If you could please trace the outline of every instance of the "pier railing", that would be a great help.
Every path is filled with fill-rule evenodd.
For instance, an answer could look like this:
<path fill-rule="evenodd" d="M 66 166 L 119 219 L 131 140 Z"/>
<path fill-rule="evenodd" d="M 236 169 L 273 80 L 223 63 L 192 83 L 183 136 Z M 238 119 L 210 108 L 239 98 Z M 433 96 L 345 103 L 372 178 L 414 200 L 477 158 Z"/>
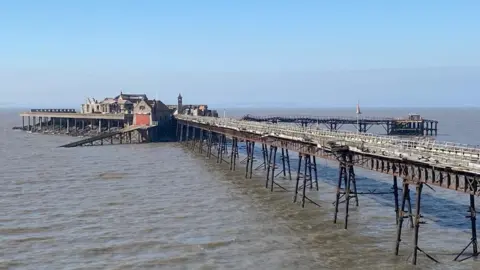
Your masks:
<path fill-rule="evenodd" d="M 303 121 L 320 121 L 318 122 L 325 121 L 357 121 L 357 117 L 345 116 L 321 116 L 301 115 L 295 116 L 289 115 L 285 116 L 273 115 L 257 116 L 248 114 L 240 118 L 245 120 L 252 119 L 264 121 L 275 120 L 288 120 L 289 122 L 296 121 L 300 122 Z M 380 122 L 401 121 L 399 120 L 414 121 L 421 121 L 438 122 L 435 120 L 421 118 L 420 120 L 411 120 L 406 118 L 396 117 L 386 117 L 364 116 L 360 115 L 358 119 L 363 121 Z"/>
<path fill-rule="evenodd" d="M 332 142 L 350 147 L 352 151 L 367 152 L 398 158 L 404 158 L 434 165 L 440 167 L 450 167 L 459 169 L 458 167 L 468 171 L 480 173 L 480 148 L 458 143 L 436 141 L 432 139 L 424 138 L 416 138 L 406 139 L 390 136 L 379 135 L 367 133 L 359 133 L 347 131 L 332 131 L 325 129 L 320 129 L 309 127 L 299 127 L 290 125 L 265 123 L 233 119 L 229 118 L 219 118 L 198 116 L 176 115 L 177 119 L 244 131 L 282 137 L 282 135 L 290 137 L 300 141 L 315 143 L 320 147 Z"/>

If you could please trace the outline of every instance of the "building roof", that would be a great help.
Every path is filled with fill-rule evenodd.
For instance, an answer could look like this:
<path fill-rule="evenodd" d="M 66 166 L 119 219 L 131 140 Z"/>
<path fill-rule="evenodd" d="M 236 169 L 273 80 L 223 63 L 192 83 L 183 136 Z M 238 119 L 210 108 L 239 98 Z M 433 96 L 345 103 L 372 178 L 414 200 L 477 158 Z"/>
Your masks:
<path fill-rule="evenodd" d="M 123 99 L 121 99 L 116 101 L 118 102 L 116 103 L 121 104 L 133 104 L 131 101 Z"/>
<path fill-rule="evenodd" d="M 151 106 L 155 106 L 157 107 L 156 110 L 167 111 L 165 110 L 170 110 L 169 106 L 165 105 L 162 101 L 158 100 L 150 100 L 149 102 Z"/>
<path fill-rule="evenodd" d="M 144 104 L 150 108 L 150 109 L 154 108 L 152 107 L 153 103 L 152 105 L 151 101 L 146 100 L 142 100 L 140 101 L 137 103 L 136 103 L 135 107 L 139 106 L 143 106 Z"/>
<path fill-rule="evenodd" d="M 119 100 L 120 98 L 124 100 L 136 101 L 141 100 L 148 100 L 148 96 L 147 98 L 146 94 L 123 94 L 121 91 L 120 95 L 119 95 L 114 98 L 115 100 Z"/>
<path fill-rule="evenodd" d="M 111 98 L 105 98 L 104 100 L 99 103 L 102 104 L 113 104 L 118 102 L 114 99 L 112 98 Z"/>

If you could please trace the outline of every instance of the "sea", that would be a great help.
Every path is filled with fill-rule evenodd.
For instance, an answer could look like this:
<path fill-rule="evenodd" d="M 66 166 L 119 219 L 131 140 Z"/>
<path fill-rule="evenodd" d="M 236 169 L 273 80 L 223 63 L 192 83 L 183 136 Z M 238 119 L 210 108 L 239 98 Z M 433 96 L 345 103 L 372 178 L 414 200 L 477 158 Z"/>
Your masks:
<path fill-rule="evenodd" d="M 277 188 L 272 192 L 265 188 L 265 172 L 258 168 L 251 179 L 245 179 L 245 166 L 239 163 L 236 171 L 230 171 L 228 164 L 221 164 L 178 143 L 162 143 L 64 148 L 58 146 L 78 139 L 69 136 L 33 134 L 11 129 L 21 125 L 19 110 L 1 109 L 0 115 L 0 269 L 243 269 L 480 269 L 480 262 L 476 258 L 454 263 L 453 258 L 471 241 L 470 221 L 467 217 L 469 197 L 465 194 L 433 187 L 424 189 L 422 208 L 419 243 L 421 249 L 440 262 L 433 262 L 419 251 L 417 267 L 409 263 L 413 249 L 413 230 L 405 222 L 399 256 L 394 255 L 396 232 L 393 194 L 359 195 L 359 206 L 351 205 L 348 230 L 343 229 L 344 205 L 340 206 L 339 223 L 333 224 L 335 188 L 339 165 L 334 162 L 318 159 L 319 191 L 307 189 L 309 197 L 320 205 L 307 203 L 305 207 L 293 202 L 294 181 L 279 176 L 277 180 L 287 191 Z M 439 121 L 437 140 L 478 145 L 480 141 L 480 109 L 470 108 L 457 109 L 451 108 L 420 109 L 416 108 L 376 109 L 363 108 L 362 117 L 372 116 L 403 117 L 413 112 Z M 355 109 L 230 109 L 218 110 L 229 118 L 245 115 L 278 115 L 355 116 Z M 392 190 L 392 177 L 356 168 L 358 190 L 366 193 Z M 386 133 L 381 126 L 370 130 L 375 133 Z M 295 153 L 290 153 L 293 169 L 296 162 Z M 243 147 L 240 154 L 246 156 Z M 465 253 L 471 253 L 471 246 Z"/>

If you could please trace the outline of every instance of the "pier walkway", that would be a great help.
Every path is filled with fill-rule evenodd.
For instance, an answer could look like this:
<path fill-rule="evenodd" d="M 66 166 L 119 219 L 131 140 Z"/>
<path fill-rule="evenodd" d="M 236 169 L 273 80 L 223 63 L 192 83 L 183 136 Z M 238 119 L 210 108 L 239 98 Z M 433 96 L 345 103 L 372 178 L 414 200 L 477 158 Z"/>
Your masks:
<path fill-rule="evenodd" d="M 262 116 L 246 115 L 241 118 L 243 120 L 257 122 L 284 123 L 296 123 L 305 126 L 317 124 L 322 124 L 328 129 L 332 131 L 340 129 L 343 125 L 351 125 L 355 127 L 355 130 L 366 133 L 373 126 L 379 126 L 383 127 L 388 135 L 437 135 L 438 131 L 438 121 L 434 120 L 424 119 L 417 115 L 411 115 L 407 118 L 375 117 L 366 117 L 362 116 L 357 119 L 356 117 L 321 116 Z"/>
<path fill-rule="evenodd" d="M 114 143 L 122 144 L 141 143 L 149 141 L 148 130 L 153 126 L 130 126 L 117 131 L 100 134 L 99 135 L 87 138 L 60 146 L 60 147 L 67 148 L 82 146 L 104 145 L 104 143 L 111 144 L 116 144 Z"/>
<path fill-rule="evenodd" d="M 423 186 L 436 186 L 440 188 L 453 190 L 470 195 L 469 214 L 472 237 L 470 243 L 454 260 L 458 260 L 468 247 L 472 247 L 472 256 L 478 256 L 475 201 L 475 195 L 480 196 L 480 148 L 467 145 L 436 141 L 432 139 L 418 137 L 410 139 L 401 139 L 391 136 L 383 136 L 364 133 L 325 130 L 278 123 L 274 124 L 261 121 L 251 121 L 223 118 L 177 115 L 177 134 L 180 142 L 184 143 L 201 153 L 205 152 L 208 157 L 212 156 L 212 149 L 215 149 L 218 163 L 226 162 L 230 164 L 230 169 L 235 171 L 239 142 L 244 142 L 247 150 L 245 177 L 252 178 L 255 144 L 261 144 L 263 160 L 261 166 L 267 171 L 266 184 L 273 191 L 274 185 L 280 186 L 275 179 L 275 170 L 281 168 L 285 176 L 292 177 L 289 159 L 289 150 L 298 153 L 299 164 L 297 169 L 294 202 L 301 196 L 302 208 L 307 200 L 315 204 L 306 194 L 306 187 L 318 189 L 318 173 L 316 163 L 316 157 L 339 161 L 339 170 L 335 206 L 334 220 L 336 224 L 341 202 L 345 204 L 344 227 L 347 230 L 350 202 L 352 198 L 359 207 L 358 196 L 363 193 L 357 191 L 357 184 L 354 167 L 359 167 L 393 176 L 393 191 L 397 228 L 395 255 L 399 254 L 404 219 L 409 219 L 414 231 L 412 264 L 416 264 L 418 250 L 433 261 L 439 262 L 419 247 L 419 229 L 421 222 L 421 202 Z M 410 186 L 415 186 L 416 194 L 415 212 L 412 210 Z M 398 188 L 397 177 L 403 178 L 402 188 Z M 227 147 L 231 147 L 229 161 L 222 158 L 228 154 Z M 277 150 L 281 150 L 280 161 L 277 160 Z"/>

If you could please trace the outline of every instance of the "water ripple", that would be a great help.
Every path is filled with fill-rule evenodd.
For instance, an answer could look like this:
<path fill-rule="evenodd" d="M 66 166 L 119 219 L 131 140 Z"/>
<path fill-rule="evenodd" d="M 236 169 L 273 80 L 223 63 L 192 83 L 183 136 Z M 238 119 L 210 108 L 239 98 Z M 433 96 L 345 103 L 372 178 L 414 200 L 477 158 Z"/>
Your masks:
<path fill-rule="evenodd" d="M 0 269 L 241 269 L 412 269 L 405 261 L 412 249 L 411 244 L 412 231 L 406 228 L 399 258 L 392 255 L 395 234 L 394 215 L 391 198 L 366 196 L 360 197 L 360 207 L 351 209 L 349 231 L 342 230 L 343 210 L 340 214 L 340 224 L 332 224 L 335 170 L 322 160 L 320 192 L 309 191 L 309 195 L 321 204 L 321 209 L 310 204 L 303 209 L 297 204 L 292 204 L 293 193 L 276 190 L 272 193 L 264 187 L 265 176 L 262 171 L 256 171 L 252 179 L 244 179 L 244 167 L 240 166 L 237 172 L 229 172 L 227 164 L 219 165 L 176 144 L 122 145 L 111 147 L 93 147 L 62 149 L 55 146 L 74 140 L 70 137 L 29 134 L 6 129 L 0 135 L 0 161 L 4 166 L 0 167 L 0 208 L 2 212 L 0 219 Z M 425 213 L 434 220 L 421 227 L 420 246 L 442 261 L 440 268 L 421 255 L 419 269 L 472 269 L 474 261 L 467 261 L 461 264 L 450 262 L 454 253 L 461 250 L 468 242 L 470 237 L 459 224 L 465 225 L 466 221 L 439 209 L 438 202 L 460 209 L 465 206 L 465 201 L 454 196 L 435 193 L 425 201 Z M 390 188 L 389 179 L 359 170 L 361 188 Z M 278 178 L 279 183 L 293 191 L 294 182 Z M 13 126 L 12 122 L 0 124 Z"/>

